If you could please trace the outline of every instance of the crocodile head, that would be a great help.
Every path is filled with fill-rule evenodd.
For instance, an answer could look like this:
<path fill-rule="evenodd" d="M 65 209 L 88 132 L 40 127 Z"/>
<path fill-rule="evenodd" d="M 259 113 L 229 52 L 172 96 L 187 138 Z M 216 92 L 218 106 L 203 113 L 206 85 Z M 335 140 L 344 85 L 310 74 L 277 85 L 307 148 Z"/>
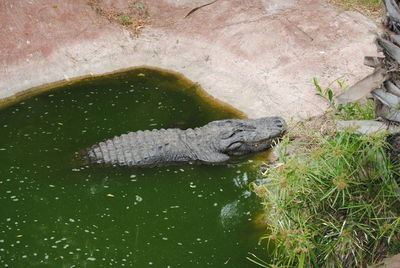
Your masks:
<path fill-rule="evenodd" d="M 284 119 L 280 117 L 264 117 L 266 118 L 254 119 L 235 119 L 216 121 L 220 123 L 223 128 L 215 144 L 220 153 L 232 156 L 232 155 L 237 156 L 243 155 L 255 152 L 259 152 L 270 148 L 275 140 L 283 135 L 286 130 L 286 125 Z"/>

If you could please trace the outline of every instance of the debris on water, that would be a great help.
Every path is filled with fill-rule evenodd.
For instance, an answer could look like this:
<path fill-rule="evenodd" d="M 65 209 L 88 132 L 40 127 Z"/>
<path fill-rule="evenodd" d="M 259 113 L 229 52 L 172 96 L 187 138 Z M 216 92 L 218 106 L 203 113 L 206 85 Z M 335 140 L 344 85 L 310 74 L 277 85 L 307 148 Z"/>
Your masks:
<path fill-rule="evenodd" d="M 245 190 L 242 194 L 243 197 L 246 198 L 250 197 L 251 195 L 251 191 Z"/>
<path fill-rule="evenodd" d="M 208 243 L 213 255 L 222 250 L 243 250 L 230 246 L 222 246 L 220 242 L 225 238 L 225 226 L 220 224 L 220 211 L 224 205 L 237 199 L 248 202 L 241 196 L 242 190 L 232 185 L 231 178 L 238 177 L 242 182 L 245 170 L 235 165 L 220 167 L 191 165 L 152 168 L 148 170 L 123 168 L 114 170 L 107 166 L 95 168 L 84 161 L 80 162 L 83 150 L 94 136 L 111 137 L 115 132 L 148 129 L 149 124 L 163 125 L 171 123 L 161 121 L 166 116 L 180 120 L 179 127 L 194 126 L 210 120 L 196 111 L 192 114 L 183 108 L 179 96 L 171 101 L 162 86 L 156 92 L 152 86 L 144 90 L 142 83 L 148 83 L 151 73 L 143 72 L 146 77 L 137 77 L 137 71 L 132 79 L 141 80 L 134 89 L 127 84 L 110 94 L 107 87 L 100 87 L 95 82 L 83 90 L 69 96 L 65 90 L 65 101 L 61 101 L 59 93 L 54 93 L 54 104 L 38 101 L 38 111 L 34 106 L 29 110 L 30 120 L 26 115 L 21 122 L 5 121 L 0 124 L 3 134 L 0 155 L 9 154 L 14 157 L 4 157 L 0 174 L 0 191 L 7 206 L 3 206 L 0 221 L 3 228 L 0 240 L 0 253 L 6 257 L 0 260 L 0 267 L 23 266 L 26 261 L 40 265 L 56 266 L 62 259 L 66 263 L 72 262 L 116 266 L 146 266 L 151 261 L 154 266 L 159 266 L 159 259 L 151 259 L 151 252 L 146 253 L 149 245 L 157 251 L 161 247 L 168 254 L 177 250 L 192 251 L 192 257 L 198 257 L 200 247 Z M 189 266 L 194 258 L 185 258 L 164 267 Z M 210 258 L 206 264 L 212 266 L 225 260 Z M 139 118 L 137 112 L 148 107 L 150 111 Z M 33 211 L 48 207 L 48 212 L 36 215 Z M 185 106 L 197 108 L 196 104 L 187 99 Z M 237 237 L 229 238 L 226 244 L 233 245 Z M 96 252 L 112 252 L 100 258 Z M 238 214 L 244 225 L 248 217 Z M 126 118 L 117 121 L 121 114 L 130 115 Z M 115 110 L 109 113 L 111 103 L 115 104 Z M 183 112 L 185 118 L 179 118 L 179 110 Z M 142 255 L 140 259 L 134 260 L 133 255 Z M 142 92 L 159 95 L 151 95 L 153 100 Z M 231 114 L 217 115 L 221 117 L 231 117 Z M 25 234 L 24 229 L 35 231 Z M 67 132 L 59 130 L 68 126 Z M 182 230 L 189 230 L 183 237 Z M 49 110 L 48 114 L 44 115 L 45 110 Z M 20 154 L 20 161 L 15 161 Z M 179 108 L 174 109 L 175 102 Z M 35 122 L 34 128 L 29 124 Z M 18 138 L 25 142 L 20 144 Z M 235 173 L 240 168 L 241 173 Z M 125 219 L 132 221 L 128 224 Z M 71 102 L 72 95 L 75 101 Z"/>

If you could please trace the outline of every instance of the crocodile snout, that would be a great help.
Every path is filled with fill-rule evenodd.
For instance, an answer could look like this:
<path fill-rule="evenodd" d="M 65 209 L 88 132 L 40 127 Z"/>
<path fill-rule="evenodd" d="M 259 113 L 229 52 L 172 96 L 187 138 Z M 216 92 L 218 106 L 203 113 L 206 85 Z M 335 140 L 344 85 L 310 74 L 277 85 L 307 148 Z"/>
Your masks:
<path fill-rule="evenodd" d="M 265 122 L 269 128 L 275 129 L 275 131 L 279 129 L 280 131 L 279 135 L 285 133 L 287 129 L 287 125 L 285 121 L 282 117 L 277 116 L 275 117 L 266 118 L 267 122 L 266 120 Z"/>

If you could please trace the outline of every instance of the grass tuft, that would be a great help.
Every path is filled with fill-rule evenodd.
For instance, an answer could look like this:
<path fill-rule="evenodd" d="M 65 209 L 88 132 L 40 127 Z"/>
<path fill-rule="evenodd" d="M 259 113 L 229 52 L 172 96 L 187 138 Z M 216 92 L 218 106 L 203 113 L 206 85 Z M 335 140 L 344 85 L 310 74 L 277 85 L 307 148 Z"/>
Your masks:
<path fill-rule="evenodd" d="M 124 15 L 122 15 L 120 16 L 122 25 L 129 25 L 133 24 L 133 21 L 128 17 Z"/>
<path fill-rule="evenodd" d="M 321 97 L 325 99 L 329 104 L 331 109 L 327 113 L 332 120 L 371 120 L 375 119 L 375 105 L 373 101 L 369 99 L 361 102 L 360 101 L 337 105 L 335 102 L 333 90 L 328 87 L 323 90 L 316 77 L 312 79 L 314 80 L 312 81 L 316 91 L 316 95 Z M 344 81 L 337 80 L 337 84 L 341 90 L 347 90 L 348 88 Z"/>
<path fill-rule="evenodd" d="M 248 258 L 262 267 L 363 267 L 369 264 L 378 262 L 391 253 L 398 253 L 400 237 L 400 209 L 398 180 L 400 165 L 391 160 L 387 152 L 389 147 L 386 134 L 372 135 L 359 135 L 348 132 L 336 132 L 334 126 L 336 120 L 343 118 L 354 119 L 354 114 L 361 115 L 369 114 L 370 107 L 360 104 L 339 109 L 331 102 L 332 110 L 329 115 L 312 126 L 303 121 L 295 125 L 282 140 L 276 149 L 279 160 L 273 164 L 266 165 L 264 169 L 265 183 L 260 185 L 252 185 L 255 193 L 262 199 L 268 214 L 269 231 L 261 238 L 272 253 L 270 261 L 263 261 L 253 255 Z M 318 92 L 330 102 L 329 91 L 316 88 Z"/>

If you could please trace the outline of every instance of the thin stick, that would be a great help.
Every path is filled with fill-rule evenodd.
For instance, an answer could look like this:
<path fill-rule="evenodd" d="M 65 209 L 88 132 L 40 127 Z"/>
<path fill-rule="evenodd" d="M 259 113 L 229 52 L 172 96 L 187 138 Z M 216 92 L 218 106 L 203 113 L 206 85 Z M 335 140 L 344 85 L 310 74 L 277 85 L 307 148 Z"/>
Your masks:
<path fill-rule="evenodd" d="M 209 3 L 203 5 L 195 8 L 193 9 L 188 13 L 187 14 L 184 18 L 186 18 L 196 11 L 206 6 L 213 4 L 219 0 L 214 0 L 216 1 L 213 1 Z"/>

